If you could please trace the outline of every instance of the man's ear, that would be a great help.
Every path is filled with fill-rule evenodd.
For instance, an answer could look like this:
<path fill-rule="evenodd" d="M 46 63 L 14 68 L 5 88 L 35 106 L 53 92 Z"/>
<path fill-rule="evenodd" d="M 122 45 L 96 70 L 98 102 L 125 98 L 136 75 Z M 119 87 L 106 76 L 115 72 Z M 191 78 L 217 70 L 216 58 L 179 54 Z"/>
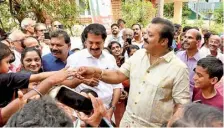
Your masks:
<path fill-rule="evenodd" d="M 201 44 L 201 40 L 197 40 L 197 48 L 200 48 Z"/>
<path fill-rule="evenodd" d="M 214 77 L 212 78 L 211 78 L 210 82 L 212 85 L 216 85 L 214 84 L 218 83 L 219 79 L 218 81 L 218 77 Z"/>
<path fill-rule="evenodd" d="M 160 40 L 162 46 L 167 46 L 168 44 L 168 38 L 164 38 Z"/>

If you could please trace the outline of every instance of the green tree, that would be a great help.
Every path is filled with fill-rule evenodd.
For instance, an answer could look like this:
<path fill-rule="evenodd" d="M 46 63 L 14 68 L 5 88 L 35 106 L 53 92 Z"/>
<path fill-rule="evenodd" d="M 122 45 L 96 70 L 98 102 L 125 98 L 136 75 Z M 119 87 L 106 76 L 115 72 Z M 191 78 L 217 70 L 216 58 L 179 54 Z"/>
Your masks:
<path fill-rule="evenodd" d="M 224 6 L 222 2 L 219 6 L 219 8 L 215 9 L 214 14 L 216 24 L 217 23 L 219 23 L 223 24 L 224 16 L 223 18 L 224 12 L 224 7 L 222 6 Z"/>
<path fill-rule="evenodd" d="M 38 22 L 44 22 L 46 18 L 49 18 L 53 20 L 58 20 L 63 23 L 66 28 L 71 28 L 71 26 L 78 22 L 79 15 L 84 9 L 79 8 L 76 4 L 74 0 L 9 0 L 2 4 L 0 6 L 1 11 L 3 9 L 0 13 L 4 20 L 2 21 L 7 21 L 7 19 L 11 19 L 8 14 L 12 13 L 11 14 L 14 19 L 18 20 L 19 24 L 25 17 L 29 17 L 34 19 Z"/>
<path fill-rule="evenodd" d="M 126 22 L 127 27 L 129 27 L 133 24 L 135 23 L 139 23 L 143 25 L 144 26 L 148 24 L 155 15 L 156 11 L 153 7 L 151 3 L 151 2 L 143 0 L 135 0 L 129 1 L 125 0 L 127 1 L 122 1 L 122 17 L 127 23 Z"/>

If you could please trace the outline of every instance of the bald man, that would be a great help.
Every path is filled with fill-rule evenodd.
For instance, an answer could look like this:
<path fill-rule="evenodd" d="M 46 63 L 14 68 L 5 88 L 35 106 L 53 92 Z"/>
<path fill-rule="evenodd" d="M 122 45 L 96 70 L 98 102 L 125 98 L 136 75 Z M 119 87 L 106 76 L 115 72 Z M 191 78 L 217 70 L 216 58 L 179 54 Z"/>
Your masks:
<path fill-rule="evenodd" d="M 210 52 L 210 56 L 211 55 L 219 59 L 223 62 L 224 62 L 224 56 L 220 51 L 219 53 L 220 49 L 219 48 L 221 44 L 221 38 L 217 35 L 211 35 L 209 39 L 208 44 Z"/>
<path fill-rule="evenodd" d="M 24 49 L 28 47 L 34 47 L 41 52 L 42 52 L 42 48 L 39 42 L 36 38 L 32 37 L 28 37 L 24 39 L 22 43 L 22 46 Z"/>
<path fill-rule="evenodd" d="M 186 45 L 186 50 L 178 52 L 177 54 L 177 58 L 178 57 L 188 66 L 190 82 L 190 89 L 191 97 L 192 99 L 194 83 L 193 77 L 194 75 L 194 68 L 195 68 L 198 61 L 199 60 L 203 57 L 202 56 L 198 49 L 199 45 L 200 47 L 201 37 L 202 39 L 200 32 L 198 30 L 194 29 L 191 29 L 187 31 L 184 38 L 184 42 Z"/>

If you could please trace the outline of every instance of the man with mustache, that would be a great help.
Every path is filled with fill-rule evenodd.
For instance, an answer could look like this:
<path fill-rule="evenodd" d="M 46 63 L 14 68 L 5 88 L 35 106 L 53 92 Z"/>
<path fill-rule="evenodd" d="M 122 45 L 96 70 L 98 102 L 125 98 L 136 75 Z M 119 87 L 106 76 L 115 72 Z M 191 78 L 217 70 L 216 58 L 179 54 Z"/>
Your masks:
<path fill-rule="evenodd" d="M 127 106 L 119 127 L 161 127 L 164 123 L 168 121 L 173 114 L 181 105 L 185 104 L 190 101 L 189 84 L 189 75 L 187 70 L 187 66 L 179 59 L 177 58 L 172 49 L 172 43 L 174 36 L 174 27 L 171 21 L 157 17 L 151 21 L 151 23 L 147 29 L 147 34 L 144 35 L 144 49 L 140 49 L 132 56 L 121 66 L 119 70 L 113 70 L 101 69 L 94 67 L 81 67 L 77 70 L 80 76 L 76 76 L 80 79 L 86 78 L 90 78 L 96 76 L 100 76 L 101 81 L 108 83 L 115 84 L 122 82 L 130 78 L 130 87 Z"/>
<path fill-rule="evenodd" d="M 57 71 L 65 67 L 67 63 L 66 62 L 66 61 L 68 57 L 72 52 L 70 52 L 71 43 L 70 42 L 70 38 L 68 34 L 65 31 L 61 30 L 57 30 L 53 32 L 52 31 L 51 36 L 50 47 L 51 53 L 48 54 L 42 57 L 43 65 L 43 70 L 46 71 Z"/>
<path fill-rule="evenodd" d="M 183 41 L 185 44 L 185 46 L 186 50 L 178 52 L 177 55 L 187 66 L 189 70 L 190 86 L 190 88 L 191 98 L 193 94 L 193 88 L 195 83 L 194 82 L 193 78 L 194 74 L 195 74 L 194 69 L 195 68 L 198 61 L 202 58 L 202 54 L 201 53 L 198 49 L 200 45 L 201 39 L 202 38 L 200 32 L 198 30 L 194 29 L 189 29 L 186 33 Z"/>
<path fill-rule="evenodd" d="M 215 57 L 219 59 L 223 62 L 224 62 L 224 56 L 221 52 L 220 54 L 220 49 L 219 48 L 221 44 L 221 38 L 217 35 L 211 35 L 209 38 L 208 42 L 208 46 L 210 51 L 210 54 L 204 55 L 205 56 L 210 55 Z"/>
<path fill-rule="evenodd" d="M 107 69 L 114 70 L 118 68 L 116 62 L 115 58 L 110 54 L 104 51 L 103 50 L 104 46 L 104 42 L 107 36 L 106 30 L 104 26 L 100 24 L 95 23 L 87 26 L 84 30 L 83 37 L 84 35 L 86 49 L 84 49 L 68 57 L 67 62 L 67 66 L 71 67 L 72 68 L 78 68 L 82 66 L 92 66 L 97 67 L 101 69 Z M 108 109 L 108 117 L 111 118 L 113 113 L 114 112 L 116 107 L 115 107 L 120 97 L 122 85 L 120 84 L 108 84 L 99 80 L 99 78 L 95 78 L 91 77 L 92 81 L 90 84 L 83 83 L 77 83 L 79 82 L 74 83 L 72 87 L 78 92 L 82 90 L 87 88 L 92 90 L 95 91 Z"/>
<path fill-rule="evenodd" d="M 142 35 L 141 26 L 142 25 L 135 23 L 137 24 L 133 24 L 132 27 L 132 29 L 134 33 L 133 39 L 132 42 L 133 45 L 137 45 L 139 48 L 143 48 L 143 44 L 144 44 Z"/>
<path fill-rule="evenodd" d="M 119 34 L 119 32 L 120 32 L 118 24 L 112 24 L 111 26 L 111 30 L 112 34 L 111 37 L 107 37 L 108 39 L 109 40 L 105 42 L 107 42 L 107 44 L 104 44 L 107 46 L 110 42 L 115 41 L 119 42 L 123 48 L 123 45 L 122 38 Z"/>

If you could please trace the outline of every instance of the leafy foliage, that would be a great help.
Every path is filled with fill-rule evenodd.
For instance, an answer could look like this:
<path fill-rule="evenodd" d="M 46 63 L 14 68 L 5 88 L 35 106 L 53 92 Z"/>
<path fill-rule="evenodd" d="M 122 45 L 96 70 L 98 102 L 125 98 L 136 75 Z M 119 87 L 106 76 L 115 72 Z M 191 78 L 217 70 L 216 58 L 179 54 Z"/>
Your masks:
<path fill-rule="evenodd" d="M 165 4 L 164 7 L 164 16 L 168 18 L 172 18 L 174 15 L 174 3 L 167 3 L 169 4 Z M 187 3 L 183 3 L 183 6 L 182 17 L 186 19 L 190 14 L 191 16 L 191 12 L 189 8 L 188 7 Z"/>
<path fill-rule="evenodd" d="M 144 26 L 146 26 L 151 20 L 155 15 L 156 11 L 153 7 L 151 3 L 152 2 L 141 0 L 135 0 L 131 1 L 123 1 L 122 4 L 122 17 L 126 22 L 127 27 L 129 27 L 133 24 L 135 23 L 139 23 L 143 25 Z"/>
<path fill-rule="evenodd" d="M 29 17 L 34 19 L 38 22 L 44 22 L 46 18 L 49 18 L 53 20 L 58 20 L 64 24 L 66 28 L 70 28 L 73 25 L 78 22 L 78 20 L 79 14 L 85 9 L 81 9 L 77 6 L 76 5 L 75 0 L 10 0 L 3 3 L 5 4 L 0 4 L 0 9 L 3 11 L 0 11 L 1 16 L 4 22 L 3 24 L 7 23 L 7 20 L 11 19 L 9 8 L 10 2 L 11 4 L 11 13 L 13 17 L 19 21 L 19 24 L 25 17 Z"/>
<path fill-rule="evenodd" d="M 223 18 L 224 12 L 224 6 L 223 8 L 224 5 L 222 4 L 220 4 L 219 8 L 215 9 L 214 13 L 215 19 L 216 22 L 219 23 L 223 24 L 224 16 Z"/>

